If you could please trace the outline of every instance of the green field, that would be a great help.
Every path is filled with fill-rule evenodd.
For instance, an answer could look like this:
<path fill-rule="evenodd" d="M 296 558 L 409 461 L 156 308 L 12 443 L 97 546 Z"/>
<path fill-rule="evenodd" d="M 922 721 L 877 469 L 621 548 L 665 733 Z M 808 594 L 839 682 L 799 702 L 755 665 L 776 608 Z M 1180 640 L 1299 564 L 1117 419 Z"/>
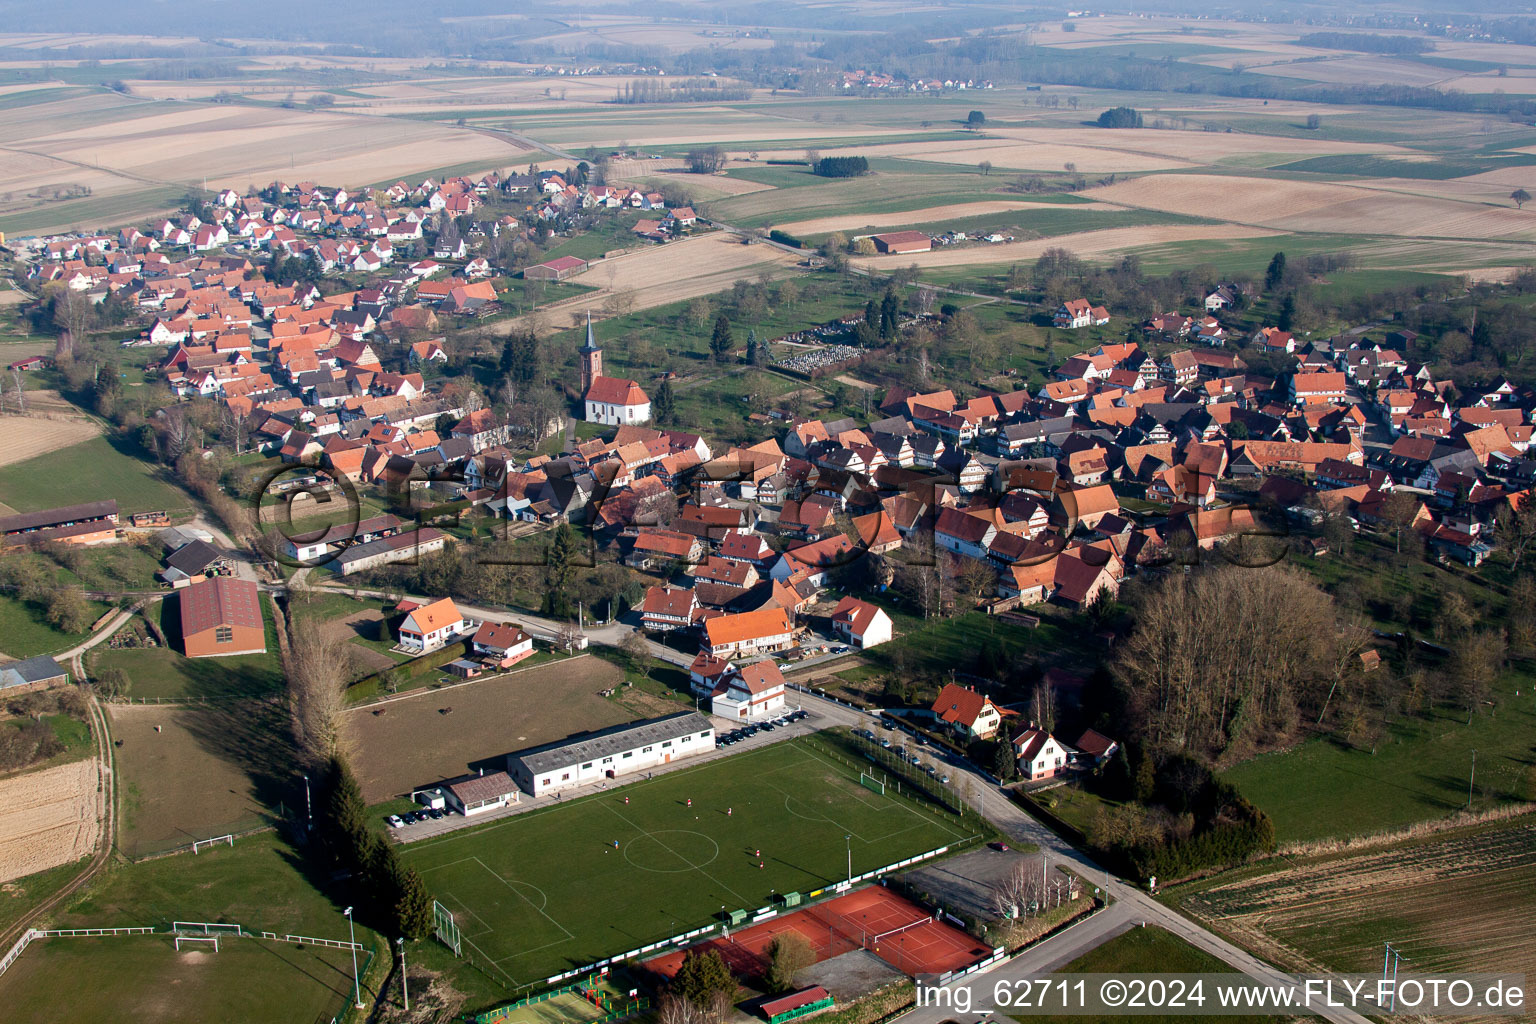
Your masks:
<path fill-rule="evenodd" d="M 341 1010 L 351 983 L 351 955 L 344 951 L 246 939 L 222 940 L 219 953 L 175 952 L 168 936 L 89 939 L 56 939 L 32 945 L 0 981 L 0 1005 L 7 1007 L 7 1019 L 34 1021 L 86 1020 L 307 1022 L 328 1019 Z M 308 883 L 298 855 L 273 834 L 237 839 L 236 845 L 133 865 L 114 864 L 51 918 L 48 927 L 169 926 L 173 920 L 239 923 L 251 930 L 346 940 L 349 927 L 339 908 Z M 374 934 L 360 927 L 357 940 L 370 945 Z"/>
<path fill-rule="evenodd" d="M 1440 707 L 1426 717 L 1400 717 L 1385 729 L 1374 751 L 1326 739 L 1313 739 L 1289 751 L 1259 756 L 1222 774 L 1274 820 L 1277 840 L 1282 843 L 1400 828 L 1419 821 L 1441 818 L 1467 807 L 1472 751 L 1477 750 L 1477 789 L 1472 808 L 1477 811 L 1512 801 L 1536 799 L 1536 771 L 1530 760 L 1532 737 L 1536 735 L 1536 702 L 1529 673 L 1505 673 L 1494 686 L 1493 700 L 1499 705 L 1469 719 L 1465 708 Z"/>
<path fill-rule="evenodd" d="M 846 877 L 850 848 L 854 875 L 966 838 L 970 833 L 952 816 L 894 794 L 882 796 L 860 787 L 855 769 L 833 759 L 820 743 L 786 741 L 554 808 L 519 815 L 481 828 L 405 847 L 405 861 L 420 869 L 435 897 L 456 912 L 468 952 L 482 968 L 504 977 L 508 986 L 527 984 L 707 923 L 722 907 L 754 909 L 768 904 L 773 892 L 817 890 Z"/>
<path fill-rule="evenodd" d="M 186 946 L 178 953 L 169 934 L 102 938 L 53 938 L 34 942 L 0 980 L 0 995 L 15 1020 L 46 1021 L 130 1020 L 147 1024 L 193 1021 L 292 1022 L 328 1021 L 346 1006 L 352 989 L 352 954 L 342 949 L 245 939 L 223 938 L 216 954 L 209 948 Z"/>
<path fill-rule="evenodd" d="M 89 635 L 89 630 L 76 634 L 60 631 L 46 621 L 42 607 L 32 605 L 8 594 L 0 594 L 0 651 L 13 658 L 19 659 L 44 654 L 54 654 L 74 646 Z M 108 606 L 99 602 L 87 601 L 93 620 L 106 612 Z"/>
<path fill-rule="evenodd" d="M 185 511 L 193 506 L 187 495 L 163 479 L 158 468 L 121 448 L 123 443 L 100 437 L 0 469 L 0 499 L 21 513 L 116 497 L 121 513 L 154 510 Z"/>
<path fill-rule="evenodd" d="M 1233 974 L 1235 970 L 1218 959 L 1192 946 L 1168 932 L 1156 927 L 1134 927 L 1079 957 L 1060 969 L 1057 974 L 1211 973 Z M 1080 1015 L 1057 1015 L 1046 1018 L 1022 1016 L 1013 1018 L 1024 1023 L 1046 1019 L 1074 1024 L 1124 1024 L 1125 1015 Z M 1210 1015 L 1199 1018 L 1225 1024 L 1240 1024 L 1245 1021 L 1274 1019 L 1267 1016 Z M 1136 1020 L 1164 1024 L 1187 1020 L 1185 1015 L 1168 1014 L 1164 1015 L 1138 1015 Z"/>

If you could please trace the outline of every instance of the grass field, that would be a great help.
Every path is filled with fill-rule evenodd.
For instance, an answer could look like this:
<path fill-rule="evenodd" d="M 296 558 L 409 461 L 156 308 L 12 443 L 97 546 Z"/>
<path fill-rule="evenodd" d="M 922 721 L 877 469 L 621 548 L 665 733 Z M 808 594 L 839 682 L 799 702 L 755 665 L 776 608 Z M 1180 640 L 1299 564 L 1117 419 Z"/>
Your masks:
<path fill-rule="evenodd" d="M 1134 927 L 1081 956 L 1060 969 L 1056 974 L 1214 973 L 1231 973 L 1233 968 L 1162 929 L 1154 927 Z M 1081 1024 L 1107 1024 L 1125 1021 L 1124 1015 L 1079 1015 L 1051 1015 L 1050 1020 Z M 1240 1024 L 1245 1021 L 1272 1019 L 1264 1016 L 1208 1015 L 1200 1018 L 1224 1024 Z M 1187 1016 L 1176 1014 L 1138 1014 L 1136 1019 L 1162 1024 L 1188 1020 Z M 1020 1016 L 1013 1019 L 1025 1022 L 1043 1019 L 1038 1017 Z"/>
<path fill-rule="evenodd" d="M 120 442 L 101 437 L 0 469 L 0 499 L 19 512 L 36 511 L 110 497 L 117 499 L 121 513 L 152 510 L 184 511 L 192 507 L 190 498 L 161 477 L 157 468 L 122 449 Z"/>
<path fill-rule="evenodd" d="M 962 825 L 944 813 L 893 794 L 881 796 L 859 786 L 856 772 L 830 759 L 821 746 L 801 741 L 786 741 L 554 808 L 516 816 L 483 828 L 406 847 L 405 860 L 421 870 L 434 896 L 456 912 L 466 944 L 479 966 L 504 976 L 508 985 L 525 984 L 705 923 L 722 909 L 766 906 L 773 892 L 816 890 L 846 877 L 850 849 L 853 873 L 858 874 L 967 837 Z"/>
<path fill-rule="evenodd" d="M 14 1020 L 45 1021 L 129 1020 L 151 1024 L 196 1021 L 233 1020 L 279 1024 L 328 1020 L 346 1006 L 352 989 L 352 954 L 342 949 L 243 939 L 222 938 L 219 950 L 185 947 L 177 953 L 169 935 L 100 938 L 55 938 L 35 941 L 0 980 L 0 996 Z"/>
<path fill-rule="evenodd" d="M 265 653 L 222 657 L 188 658 L 180 653 L 179 614 L 174 596 L 146 609 L 147 615 L 156 617 L 172 646 L 142 649 L 109 649 L 99 646 L 89 656 L 93 674 L 109 666 L 125 669 L 131 679 L 131 697 L 197 698 L 258 695 L 281 690 L 284 684 L 279 658 L 274 624 L 268 607 L 263 609 L 267 648 Z"/>
<path fill-rule="evenodd" d="M 0 652 L 17 659 L 66 650 L 89 636 L 88 631 L 76 634 L 60 631 L 47 622 L 42 608 L 28 603 L 9 595 L 0 595 Z M 107 606 L 99 602 L 88 601 L 93 620 L 107 611 Z"/>
<path fill-rule="evenodd" d="M 1536 799 L 1536 771 L 1530 760 L 1532 736 L 1536 734 L 1536 705 L 1528 673 L 1506 673 L 1496 682 L 1493 698 L 1499 706 L 1474 716 L 1469 724 L 1465 708 L 1438 708 L 1426 717 L 1400 717 L 1384 729 L 1374 751 L 1318 738 L 1288 751 L 1259 756 L 1223 774 L 1273 819 L 1279 843 L 1370 833 L 1446 816 L 1467 807 L 1472 750 L 1477 750 L 1477 788 L 1472 809 L 1481 810 L 1514 800 Z"/>

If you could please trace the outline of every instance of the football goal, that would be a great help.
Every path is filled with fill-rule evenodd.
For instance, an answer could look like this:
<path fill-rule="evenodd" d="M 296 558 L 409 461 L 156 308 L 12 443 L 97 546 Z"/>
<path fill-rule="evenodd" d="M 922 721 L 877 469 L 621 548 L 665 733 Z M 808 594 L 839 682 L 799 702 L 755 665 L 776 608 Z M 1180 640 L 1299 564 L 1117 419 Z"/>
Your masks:
<path fill-rule="evenodd" d="M 183 943 L 200 944 L 211 944 L 215 953 L 219 952 L 219 936 L 193 936 L 175 935 L 174 942 L 176 951 L 181 951 Z"/>
<path fill-rule="evenodd" d="M 218 837 L 193 842 L 192 850 L 195 854 L 199 853 L 201 848 L 208 847 L 219 844 L 226 844 L 233 847 L 233 835 L 226 835 Z"/>
<path fill-rule="evenodd" d="M 460 955 L 461 939 L 459 929 L 454 920 L 453 913 L 434 899 L 433 905 L 434 925 L 434 935 L 456 955 Z"/>
<path fill-rule="evenodd" d="M 870 790 L 883 795 L 885 794 L 885 782 L 861 771 L 859 780 L 861 785 Z"/>

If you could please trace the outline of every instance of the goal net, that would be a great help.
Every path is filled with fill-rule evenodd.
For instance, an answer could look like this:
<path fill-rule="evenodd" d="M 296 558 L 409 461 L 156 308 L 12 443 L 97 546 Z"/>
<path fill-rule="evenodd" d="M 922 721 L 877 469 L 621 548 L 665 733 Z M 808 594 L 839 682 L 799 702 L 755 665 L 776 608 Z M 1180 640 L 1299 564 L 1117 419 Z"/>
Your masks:
<path fill-rule="evenodd" d="M 237 923 L 198 922 L 190 921 L 173 921 L 172 930 L 183 935 L 193 934 L 203 936 L 223 934 L 239 936 L 243 934 L 243 927 Z"/>
<path fill-rule="evenodd" d="M 439 902 L 433 900 L 434 935 L 456 955 L 460 955 L 461 943 L 460 931 L 454 920 L 453 914 Z"/>
<path fill-rule="evenodd" d="M 885 795 L 885 782 L 872 776 L 867 773 L 861 772 L 859 781 L 864 787 L 882 795 Z"/>
<path fill-rule="evenodd" d="M 176 951 L 180 951 L 183 943 L 198 944 L 211 944 L 215 953 L 219 952 L 219 940 L 217 936 L 188 936 L 178 935 L 174 937 L 175 947 Z"/>
<path fill-rule="evenodd" d="M 233 835 L 226 835 L 224 836 L 196 841 L 192 844 L 192 849 L 195 854 L 199 853 L 201 848 L 209 847 L 214 845 L 225 844 L 233 846 Z"/>

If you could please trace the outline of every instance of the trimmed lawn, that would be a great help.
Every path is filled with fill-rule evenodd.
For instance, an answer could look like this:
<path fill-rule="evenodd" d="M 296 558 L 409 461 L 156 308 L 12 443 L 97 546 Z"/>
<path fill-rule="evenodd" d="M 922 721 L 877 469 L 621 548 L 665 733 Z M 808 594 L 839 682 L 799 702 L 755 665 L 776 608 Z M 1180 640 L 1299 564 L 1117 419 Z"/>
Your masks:
<path fill-rule="evenodd" d="M 125 442 L 100 437 L 0 469 L 0 499 L 21 513 L 116 497 L 122 513 L 166 509 L 174 514 L 192 509 L 191 498 L 161 477 L 159 468 L 131 453 Z"/>
<path fill-rule="evenodd" d="M 851 835 L 853 871 L 857 874 L 966 838 L 969 833 L 954 817 L 906 797 L 875 794 L 859 786 L 857 769 L 832 759 L 821 745 L 787 741 L 648 780 L 634 781 L 608 792 L 403 848 L 405 861 L 421 870 L 434 896 L 457 913 L 466 947 L 478 965 L 514 987 L 708 923 L 722 908 L 756 908 L 767 904 L 774 890 L 816 892 L 846 877 L 848 849 L 843 837 Z"/>

